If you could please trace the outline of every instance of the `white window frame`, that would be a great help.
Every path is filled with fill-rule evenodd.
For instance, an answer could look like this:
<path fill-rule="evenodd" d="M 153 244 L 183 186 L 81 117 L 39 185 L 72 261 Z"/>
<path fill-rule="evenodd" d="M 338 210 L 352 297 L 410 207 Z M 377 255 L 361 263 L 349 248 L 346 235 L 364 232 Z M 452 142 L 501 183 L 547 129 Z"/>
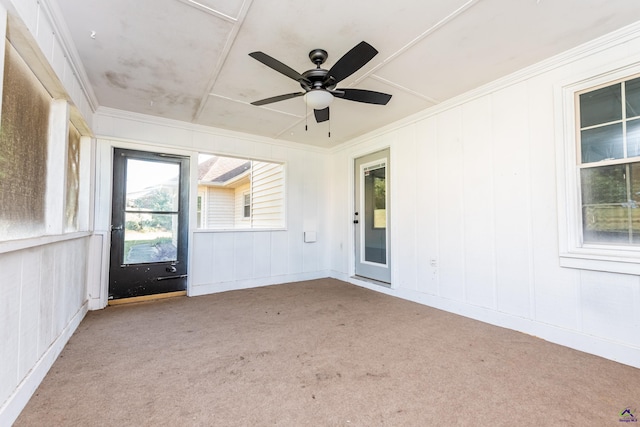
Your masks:
<path fill-rule="evenodd" d="M 243 232 L 255 232 L 286 231 L 288 227 L 288 165 L 286 161 L 275 159 L 268 159 L 256 157 L 251 157 L 247 158 L 231 154 L 199 150 L 195 156 L 197 160 L 200 155 L 225 157 L 237 159 L 245 159 L 252 162 L 250 181 L 250 190 L 248 190 L 250 197 L 250 217 L 244 217 L 244 195 L 242 195 L 242 204 L 240 214 L 238 210 L 238 189 L 235 189 L 233 214 L 234 221 L 244 222 L 245 226 L 239 227 L 204 228 L 196 227 L 193 231 L 197 233 Z M 281 218 L 282 222 L 282 226 L 260 226 L 256 227 L 254 221 L 254 188 L 253 165 L 257 162 L 269 163 L 282 166 L 282 203 L 283 209 Z M 196 187 L 200 187 L 201 183 L 196 178 L 192 182 Z M 205 197 L 210 198 L 209 193 L 207 192 Z M 248 191 L 242 191 L 243 194 Z"/>
<path fill-rule="evenodd" d="M 579 145 L 578 134 L 580 130 L 577 114 L 577 93 L 604 87 L 640 74 L 640 62 L 613 70 L 592 75 L 582 79 L 559 85 L 555 88 L 555 101 L 557 110 L 556 133 L 557 148 L 556 155 L 557 160 L 559 248 L 560 265 L 564 267 L 630 274 L 640 274 L 640 246 L 584 243 L 582 239 L 582 215 L 580 190 Z"/>
<path fill-rule="evenodd" d="M 244 191 L 242 194 L 242 198 L 243 202 L 242 206 L 243 210 L 243 219 L 251 219 L 252 215 L 251 216 L 252 193 L 250 190 L 248 191 Z M 246 208 L 250 208 L 247 216 Z M 247 196 L 249 198 L 249 202 L 247 205 Z"/>

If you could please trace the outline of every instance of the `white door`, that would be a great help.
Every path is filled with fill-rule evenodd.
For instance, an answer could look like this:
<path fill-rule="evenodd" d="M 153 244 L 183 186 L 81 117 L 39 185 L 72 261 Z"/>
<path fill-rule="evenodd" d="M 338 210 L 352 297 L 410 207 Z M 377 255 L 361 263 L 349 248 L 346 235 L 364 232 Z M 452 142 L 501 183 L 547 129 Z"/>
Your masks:
<path fill-rule="evenodd" d="M 391 283 L 390 254 L 390 217 L 389 164 L 389 149 L 388 149 L 355 159 L 355 208 L 354 217 L 355 239 L 355 275 L 387 283 Z"/>

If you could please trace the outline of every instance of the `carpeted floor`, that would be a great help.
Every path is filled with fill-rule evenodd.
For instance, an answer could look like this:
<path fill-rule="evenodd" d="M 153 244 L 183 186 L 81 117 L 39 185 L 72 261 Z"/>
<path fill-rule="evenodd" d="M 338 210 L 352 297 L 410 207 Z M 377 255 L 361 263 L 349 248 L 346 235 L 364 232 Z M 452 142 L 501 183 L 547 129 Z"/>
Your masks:
<path fill-rule="evenodd" d="M 620 412 L 627 407 L 640 409 L 640 370 L 540 340 L 536 338 L 353 286 L 331 278 L 192 298 L 185 297 L 116 307 L 89 313 L 17 421 L 16 426 L 374 426 L 470 425 L 474 426 L 553 425 L 599 426 L 620 425 Z"/>

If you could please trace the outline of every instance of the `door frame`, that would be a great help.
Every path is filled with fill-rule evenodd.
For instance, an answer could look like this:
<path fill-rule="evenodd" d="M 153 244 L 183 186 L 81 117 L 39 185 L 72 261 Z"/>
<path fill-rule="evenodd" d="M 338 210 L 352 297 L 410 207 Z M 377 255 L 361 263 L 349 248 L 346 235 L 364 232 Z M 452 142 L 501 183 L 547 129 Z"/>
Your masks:
<path fill-rule="evenodd" d="M 161 150 L 144 150 L 114 147 L 112 159 L 112 200 L 111 239 L 109 269 L 108 297 L 110 302 L 122 299 L 128 300 L 139 299 L 153 299 L 159 295 L 169 293 L 186 295 L 189 260 L 190 198 L 191 179 L 190 155 L 169 154 Z M 175 261 L 155 261 L 131 264 L 123 264 L 122 246 L 113 247 L 114 238 L 118 236 L 120 242 L 124 243 L 126 215 L 125 199 L 127 192 L 127 174 L 129 160 L 178 166 L 178 202 L 176 216 L 177 255 Z M 113 199 L 117 188 L 122 191 L 117 200 Z M 138 290 L 127 297 L 121 292 L 130 293 L 137 287 L 133 284 L 137 284 Z M 121 295 L 113 300 L 110 299 L 112 291 Z M 128 286 L 120 283 L 116 286 L 114 280 L 132 284 Z"/>
<path fill-rule="evenodd" d="M 386 287 L 391 289 L 395 288 L 394 283 L 395 271 L 393 267 L 392 252 L 391 248 L 394 246 L 394 241 L 393 234 L 391 230 L 394 229 L 394 220 L 395 216 L 391 214 L 393 210 L 393 198 L 392 196 L 395 192 L 395 168 L 391 167 L 391 160 L 394 155 L 391 145 L 381 145 L 374 148 L 370 148 L 366 151 L 360 151 L 352 153 L 349 157 L 349 163 L 348 210 L 347 214 L 348 221 L 349 263 L 348 270 L 350 279 L 354 280 Z M 360 158 L 381 152 L 388 149 L 387 166 L 387 176 L 390 182 L 387 188 L 389 195 L 387 201 L 387 208 L 390 211 L 387 238 L 387 249 L 389 250 L 388 263 L 390 282 L 382 282 L 375 279 L 356 275 L 356 245 L 357 245 L 355 229 L 353 224 L 354 214 L 359 208 L 356 204 L 356 160 Z"/>
<path fill-rule="evenodd" d="M 193 165 L 197 163 L 197 153 L 191 150 L 159 143 L 147 144 L 133 141 L 104 138 L 96 138 L 95 167 L 95 189 L 93 201 L 95 210 L 94 225 L 94 240 L 92 244 L 100 254 L 100 262 L 96 262 L 96 266 L 100 269 L 99 275 L 100 277 L 95 286 L 88 290 L 90 309 L 101 309 L 108 305 L 111 234 L 112 195 L 114 152 L 116 148 L 142 151 L 161 152 L 172 155 L 190 157 L 189 187 L 194 189 L 194 183 L 197 183 L 197 170 L 194 171 Z M 195 207 L 194 191 L 189 191 L 189 201 L 188 216 L 189 220 L 188 259 L 192 258 L 192 225 L 194 224 L 196 212 Z M 192 263 L 189 261 L 187 271 L 187 296 L 191 291 L 191 273 Z"/>

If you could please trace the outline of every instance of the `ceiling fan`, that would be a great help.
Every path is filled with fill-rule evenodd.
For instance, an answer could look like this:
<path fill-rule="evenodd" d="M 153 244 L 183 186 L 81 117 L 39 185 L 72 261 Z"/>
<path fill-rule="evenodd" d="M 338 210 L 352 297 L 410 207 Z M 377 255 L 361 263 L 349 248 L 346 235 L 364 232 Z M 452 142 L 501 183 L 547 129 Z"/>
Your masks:
<path fill-rule="evenodd" d="M 260 51 L 248 54 L 265 65 L 298 82 L 304 91 L 280 95 L 253 102 L 250 104 L 259 106 L 298 97 L 304 96 L 307 104 L 313 108 L 315 117 L 318 123 L 329 120 L 329 105 L 335 97 L 358 102 L 382 105 L 386 105 L 392 96 L 384 93 L 366 90 L 350 88 L 336 88 L 337 84 L 357 71 L 374 57 L 379 52 L 366 42 L 362 41 L 339 59 L 329 70 L 319 67 L 327 60 L 328 54 L 324 49 L 314 49 L 308 54 L 311 61 L 317 67 L 306 71 L 301 74 L 274 58 Z"/>

